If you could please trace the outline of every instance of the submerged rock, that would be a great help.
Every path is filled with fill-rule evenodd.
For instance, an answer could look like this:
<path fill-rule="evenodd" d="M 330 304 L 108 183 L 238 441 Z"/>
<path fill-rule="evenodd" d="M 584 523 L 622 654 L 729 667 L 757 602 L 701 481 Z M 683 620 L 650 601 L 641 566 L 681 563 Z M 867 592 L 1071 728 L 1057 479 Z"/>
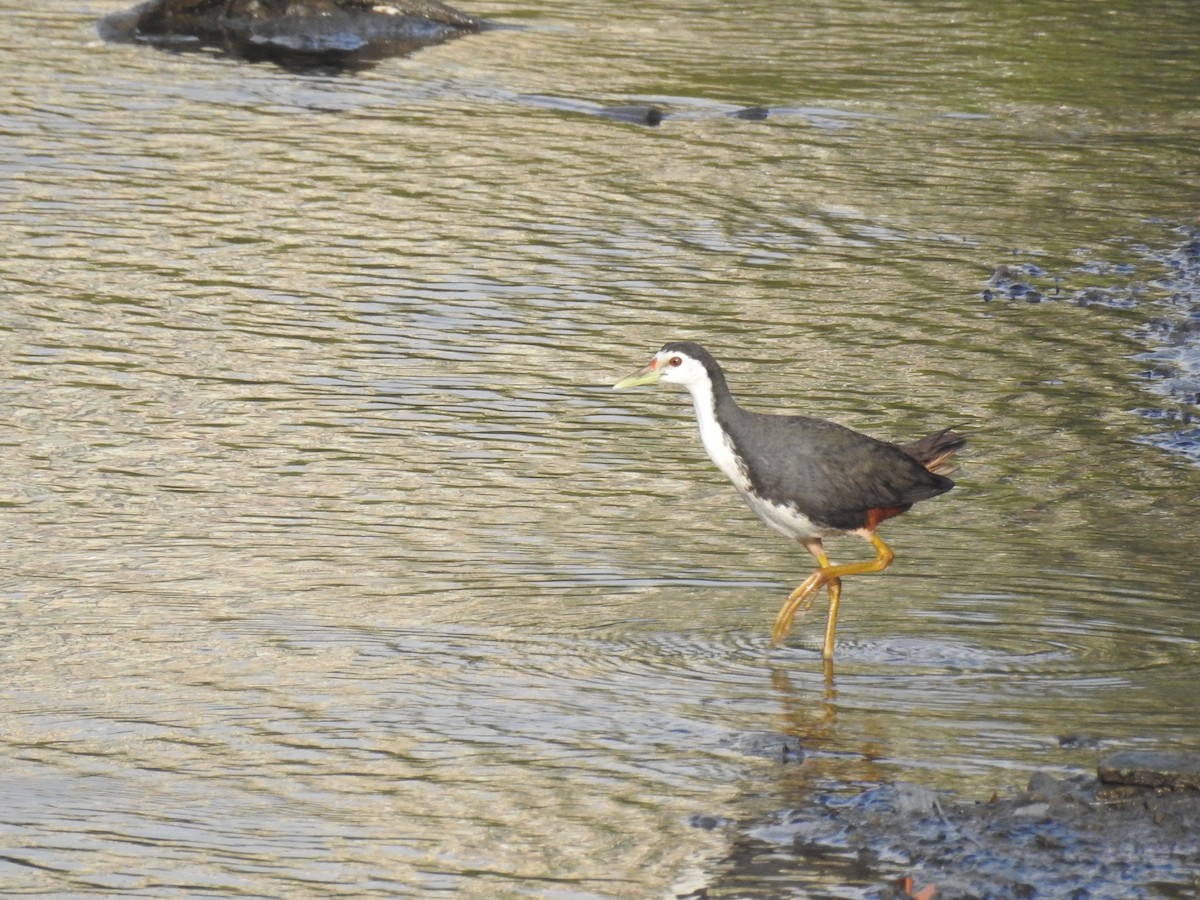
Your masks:
<path fill-rule="evenodd" d="M 785 764 L 798 763 L 805 759 L 806 754 L 798 739 L 791 735 L 773 732 L 747 732 L 737 734 L 725 742 L 725 745 L 736 751 L 747 755 L 765 758 Z"/>
<path fill-rule="evenodd" d="M 406 53 L 483 29 L 483 21 L 435 0 L 151 0 L 128 11 L 104 18 L 99 25 L 101 37 L 111 41 L 143 42 L 170 49 L 213 47 L 250 59 L 267 59 L 291 65 L 348 65 Z"/>

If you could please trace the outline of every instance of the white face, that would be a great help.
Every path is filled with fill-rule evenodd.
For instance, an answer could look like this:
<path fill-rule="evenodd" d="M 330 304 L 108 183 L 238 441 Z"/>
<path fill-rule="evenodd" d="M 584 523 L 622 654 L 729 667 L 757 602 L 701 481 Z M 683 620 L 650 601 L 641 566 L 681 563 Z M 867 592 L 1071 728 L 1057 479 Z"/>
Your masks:
<path fill-rule="evenodd" d="M 621 389 L 661 382 L 683 386 L 694 392 L 711 383 L 704 365 L 697 359 L 681 349 L 672 349 L 664 348 L 657 353 L 645 367 L 616 383 L 613 388 Z"/>
<path fill-rule="evenodd" d="M 653 359 L 654 371 L 659 374 L 659 380 L 664 383 L 686 386 L 703 383 L 708 380 L 708 375 L 703 365 L 695 359 L 680 351 L 669 352 L 664 350 L 657 353 Z"/>

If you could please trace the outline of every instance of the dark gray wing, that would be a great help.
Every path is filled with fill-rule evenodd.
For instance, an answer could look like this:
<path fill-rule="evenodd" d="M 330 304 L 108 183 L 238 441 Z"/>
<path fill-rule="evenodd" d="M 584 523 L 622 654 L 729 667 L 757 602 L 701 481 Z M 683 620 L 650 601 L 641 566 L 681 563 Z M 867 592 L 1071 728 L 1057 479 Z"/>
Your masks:
<path fill-rule="evenodd" d="M 735 444 L 739 453 L 747 460 L 752 487 L 767 500 L 793 505 L 820 526 L 849 530 L 863 526 L 867 509 L 906 507 L 949 490 L 954 484 L 948 478 L 932 473 L 899 447 L 829 421 L 805 417 L 762 414 L 738 409 Z"/>

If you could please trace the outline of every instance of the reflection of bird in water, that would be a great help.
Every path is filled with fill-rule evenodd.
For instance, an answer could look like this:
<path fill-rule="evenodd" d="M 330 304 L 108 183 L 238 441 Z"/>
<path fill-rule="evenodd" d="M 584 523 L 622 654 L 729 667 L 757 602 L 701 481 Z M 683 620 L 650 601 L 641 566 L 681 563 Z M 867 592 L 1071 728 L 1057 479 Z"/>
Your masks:
<path fill-rule="evenodd" d="M 800 416 L 765 414 L 744 410 L 732 397 L 720 365 L 703 347 L 687 341 L 666 344 L 645 367 L 614 385 L 617 389 L 658 382 L 681 385 L 691 392 L 704 448 L 718 467 L 728 476 L 750 507 L 772 528 L 802 543 L 816 559 L 819 567 L 787 598 L 773 625 L 772 645 L 778 644 L 788 633 L 798 609 L 807 608 L 823 586 L 828 592 L 830 607 L 823 648 L 824 658 L 832 659 L 842 577 L 884 570 L 893 560 L 893 552 L 876 532 L 881 522 L 907 511 L 913 504 L 949 491 L 954 483 L 943 474 L 950 458 L 967 440 L 947 428 L 904 446 L 878 440 L 830 421 Z M 865 562 L 831 565 L 823 547 L 824 537 L 854 533 L 873 544 L 876 557 Z"/>

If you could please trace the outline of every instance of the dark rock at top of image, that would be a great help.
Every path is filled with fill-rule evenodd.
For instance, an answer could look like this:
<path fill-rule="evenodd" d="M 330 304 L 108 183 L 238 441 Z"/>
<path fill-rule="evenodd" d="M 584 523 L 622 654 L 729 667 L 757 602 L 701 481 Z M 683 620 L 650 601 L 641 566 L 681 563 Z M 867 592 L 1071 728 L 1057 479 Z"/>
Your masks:
<path fill-rule="evenodd" d="M 435 0 L 198 0 L 151 0 L 132 9 L 100 20 L 100 36 L 109 41 L 143 42 L 171 50 L 214 48 L 251 60 L 268 60 L 290 66 L 351 66 L 406 53 L 483 29 L 485 22 Z"/>

